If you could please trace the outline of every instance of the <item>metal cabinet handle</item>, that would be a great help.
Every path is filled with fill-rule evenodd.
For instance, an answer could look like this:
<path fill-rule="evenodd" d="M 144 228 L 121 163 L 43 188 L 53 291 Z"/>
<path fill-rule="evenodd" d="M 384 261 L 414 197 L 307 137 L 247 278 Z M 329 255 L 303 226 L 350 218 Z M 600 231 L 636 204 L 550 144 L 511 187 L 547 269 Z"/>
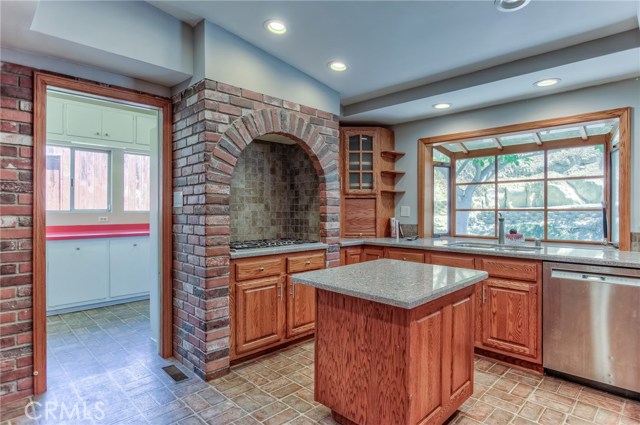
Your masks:
<path fill-rule="evenodd" d="M 283 299 L 283 291 L 284 285 L 279 285 L 279 299 Z"/>
<path fill-rule="evenodd" d="M 78 247 L 75 248 L 77 249 L 75 250 L 80 251 L 80 248 Z"/>
<path fill-rule="evenodd" d="M 135 243 L 134 242 L 133 247 L 137 247 L 138 245 L 139 244 Z"/>
<path fill-rule="evenodd" d="M 295 297 L 295 285 L 297 285 L 293 282 L 291 282 L 292 289 L 291 294 L 294 299 Z"/>
<path fill-rule="evenodd" d="M 96 132 L 95 135 L 99 136 L 100 134 L 100 132 Z"/>
<path fill-rule="evenodd" d="M 107 137 L 110 135 L 107 133 L 103 134 Z"/>
<path fill-rule="evenodd" d="M 262 266 L 260 266 L 259 269 L 260 272 L 262 272 L 266 269 Z"/>
<path fill-rule="evenodd" d="M 311 263 L 310 259 L 309 261 L 308 259 L 305 264 L 308 265 L 312 264 Z"/>
<path fill-rule="evenodd" d="M 482 291 L 482 304 L 485 304 L 486 302 L 486 286 L 483 286 Z"/>
<path fill-rule="evenodd" d="M 405 257 L 402 258 L 403 261 L 407 261 L 407 258 Z"/>

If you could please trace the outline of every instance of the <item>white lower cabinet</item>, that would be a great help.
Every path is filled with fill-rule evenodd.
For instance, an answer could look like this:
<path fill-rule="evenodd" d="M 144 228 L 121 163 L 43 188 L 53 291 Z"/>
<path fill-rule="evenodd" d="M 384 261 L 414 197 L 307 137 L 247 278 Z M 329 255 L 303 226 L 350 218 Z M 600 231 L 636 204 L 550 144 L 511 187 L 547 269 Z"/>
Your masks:
<path fill-rule="evenodd" d="M 129 299 L 142 298 L 149 295 L 151 278 L 150 265 L 150 246 L 148 237 L 124 237 L 51 241 L 47 241 L 47 312 L 80 310 L 110 304 Z"/>
<path fill-rule="evenodd" d="M 47 303 L 48 309 L 106 301 L 108 297 L 109 275 L 109 241 L 105 239 L 94 239 L 92 240 L 75 240 L 55 241 L 47 243 Z"/>
<path fill-rule="evenodd" d="M 149 293 L 151 276 L 150 273 L 150 249 L 148 237 L 129 237 L 127 238 L 112 239 L 110 243 L 110 276 L 109 295 L 113 298 L 125 296 L 142 295 Z"/>

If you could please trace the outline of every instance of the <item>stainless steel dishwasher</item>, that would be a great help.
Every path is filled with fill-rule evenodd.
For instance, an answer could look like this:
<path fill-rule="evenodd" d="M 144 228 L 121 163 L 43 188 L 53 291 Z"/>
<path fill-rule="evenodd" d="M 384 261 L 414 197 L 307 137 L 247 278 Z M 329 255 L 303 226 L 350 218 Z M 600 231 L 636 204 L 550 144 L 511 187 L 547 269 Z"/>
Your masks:
<path fill-rule="evenodd" d="M 634 398 L 640 394 L 640 270 L 608 267 L 555 263 L 545 263 L 543 285 L 543 365 L 546 369 L 579 378 L 625 394 Z"/>

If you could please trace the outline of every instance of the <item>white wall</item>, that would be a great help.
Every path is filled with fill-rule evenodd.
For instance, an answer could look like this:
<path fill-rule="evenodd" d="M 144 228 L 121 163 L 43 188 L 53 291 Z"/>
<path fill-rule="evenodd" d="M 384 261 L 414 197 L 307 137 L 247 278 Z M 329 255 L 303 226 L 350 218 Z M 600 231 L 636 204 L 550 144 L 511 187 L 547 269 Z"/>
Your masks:
<path fill-rule="evenodd" d="M 640 79 L 633 79 L 522 101 L 515 102 L 441 117 L 401 124 L 394 127 L 396 149 L 408 153 L 395 164 L 397 169 L 406 171 L 406 175 L 397 183 L 397 188 L 407 191 L 403 196 L 398 195 L 396 202 L 396 215 L 402 223 L 414 224 L 418 222 L 418 203 L 417 140 L 421 138 L 495 127 L 616 108 L 631 106 L 632 161 L 631 174 L 631 231 L 640 233 L 640 133 L 637 127 L 640 123 Z M 411 217 L 400 217 L 400 206 L 411 206 Z"/>
<path fill-rule="evenodd" d="M 203 20 L 194 30 L 194 47 L 195 57 L 194 76 L 188 86 L 202 79 L 201 75 L 210 79 L 301 104 L 336 114 L 340 114 L 340 100 L 337 92 L 302 72 L 216 25 Z M 173 91 L 184 89 L 186 84 L 182 84 Z"/>

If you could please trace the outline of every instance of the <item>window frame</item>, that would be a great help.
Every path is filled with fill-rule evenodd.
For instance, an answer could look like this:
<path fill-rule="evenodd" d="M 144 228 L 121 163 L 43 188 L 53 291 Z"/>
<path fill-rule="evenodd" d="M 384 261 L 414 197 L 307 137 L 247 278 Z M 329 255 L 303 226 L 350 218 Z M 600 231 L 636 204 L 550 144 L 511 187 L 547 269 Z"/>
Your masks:
<path fill-rule="evenodd" d="M 112 149 L 86 146 L 76 146 L 67 144 L 51 142 L 47 142 L 47 146 L 70 149 L 70 210 L 52 210 L 46 209 L 46 200 L 45 203 L 45 210 L 47 214 L 58 214 L 99 213 L 112 212 L 113 206 L 112 198 L 113 182 L 113 153 Z M 75 153 L 76 151 L 91 152 L 106 153 L 108 157 L 107 162 L 108 166 L 107 175 L 107 209 L 75 209 L 75 202 Z M 45 147 L 45 157 L 48 156 Z"/>
<path fill-rule="evenodd" d="M 433 231 L 433 236 L 446 236 L 451 234 L 452 230 L 452 214 L 454 214 L 452 211 L 452 197 L 453 189 L 452 180 L 451 176 L 454 169 L 451 162 L 436 162 L 434 161 L 432 169 L 433 182 L 435 183 L 435 172 L 436 168 L 444 168 L 448 169 L 447 196 L 447 214 L 448 218 L 447 223 L 447 232 L 437 232 Z M 432 220 L 435 220 L 435 199 L 432 205 Z M 436 224 L 432 223 L 433 229 L 435 229 L 435 225 Z"/>
<path fill-rule="evenodd" d="M 588 123 L 593 121 L 618 119 L 620 159 L 620 170 L 630 169 L 632 161 L 631 154 L 631 136 L 632 132 L 631 117 L 631 106 L 612 109 L 590 112 L 507 125 L 489 128 L 469 130 L 457 133 L 422 137 L 417 140 L 418 150 L 418 236 L 428 238 L 432 236 L 432 222 L 430 212 L 432 199 L 430 195 L 431 190 L 425 190 L 432 185 L 432 178 L 429 173 L 432 162 L 432 153 L 434 145 L 446 143 L 459 143 L 469 140 L 505 134 L 536 131 L 549 127 Z M 619 199 L 618 213 L 619 217 L 619 232 L 620 238 L 618 248 L 622 251 L 631 251 L 631 174 L 621 173 L 618 187 Z M 581 243 L 595 245 L 591 242 L 582 242 L 578 241 L 573 244 Z"/>
<path fill-rule="evenodd" d="M 610 169 L 608 160 L 609 152 L 608 142 L 604 135 L 592 136 L 586 141 L 580 138 L 575 138 L 552 142 L 547 142 L 540 146 L 536 145 L 521 145 L 516 148 L 494 148 L 451 154 L 452 171 L 450 179 L 452 195 L 450 213 L 450 234 L 454 237 L 467 237 L 495 239 L 498 233 L 498 213 L 503 212 L 543 212 L 543 236 L 541 240 L 546 242 L 599 244 L 603 241 L 582 241 L 575 239 L 549 239 L 549 212 L 596 212 L 601 211 L 602 207 L 580 208 L 560 208 L 548 206 L 547 192 L 549 182 L 566 180 L 603 179 L 603 198 L 605 202 L 606 216 L 610 217 L 610 203 L 608 185 L 610 178 Z M 603 146 L 603 175 L 597 175 L 562 177 L 548 177 L 548 151 L 553 150 L 586 147 Z M 502 155 L 524 153 L 543 152 L 544 173 L 542 178 L 507 180 L 499 180 L 497 172 L 498 166 L 498 157 Z M 534 208 L 501 209 L 499 203 L 499 183 L 522 183 L 524 182 L 542 182 L 543 186 L 544 200 L 542 207 Z M 495 170 L 492 181 L 478 182 L 456 182 L 455 175 L 458 160 L 478 158 L 483 157 L 493 157 Z M 473 208 L 457 209 L 457 186 L 470 185 L 493 184 L 495 197 L 494 208 Z M 456 216 L 458 212 L 494 212 L 494 235 L 481 235 L 457 234 Z M 607 221 L 608 229 L 606 241 L 611 241 L 611 223 Z M 526 238 L 526 240 L 533 240 L 537 238 Z"/>

